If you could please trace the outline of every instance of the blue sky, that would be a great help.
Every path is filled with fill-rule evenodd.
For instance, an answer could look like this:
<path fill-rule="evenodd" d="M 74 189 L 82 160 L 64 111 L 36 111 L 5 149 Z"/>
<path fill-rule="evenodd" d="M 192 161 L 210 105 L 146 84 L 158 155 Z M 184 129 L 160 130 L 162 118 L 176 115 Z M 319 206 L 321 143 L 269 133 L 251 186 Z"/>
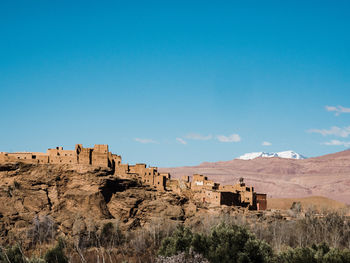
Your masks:
<path fill-rule="evenodd" d="M 2 1 L 0 11 L 0 151 L 42 151 L 60 144 L 70 150 L 77 142 L 91 147 L 94 143 L 109 144 L 112 151 L 122 155 L 125 163 L 145 162 L 152 165 L 166 166 L 194 165 L 204 161 L 230 160 L 247 152 L 293 150 L 307 156 L 316 156 L 350 148 L 350 21 L 348 1 L 217 1 L 95 1 Z"/>

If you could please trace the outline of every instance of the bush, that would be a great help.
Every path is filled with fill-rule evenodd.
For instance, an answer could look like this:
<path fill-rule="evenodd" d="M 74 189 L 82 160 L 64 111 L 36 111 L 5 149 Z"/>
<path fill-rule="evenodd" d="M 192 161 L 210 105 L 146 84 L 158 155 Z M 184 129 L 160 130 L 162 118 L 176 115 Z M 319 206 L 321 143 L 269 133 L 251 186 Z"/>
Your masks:
<path fill-rule="evenodd" d="M 186 252 L 186 254 L 188 254 L 191 247 L 192 239 L 193 241 L 193 236 L 192 232 L 189 228 L 182 226 L 184 225 L 179 225 L 173 233 L 171 237 L 167 237 L 162 241 L 161 246 L 159 250 L 159 254 L 167 257 L 175 255 L 180 252 Z"/>
<path fill-rule="evenodd" d="M 257 262 L 261 263 L 266 262 L 271 262 L 274 258 L 274 257 L 271 247 L 263 241 L 257 240 L 255 236 L 249 233 L 247 229 L 243 227 L 235 225 L 229 226 L 225 224 L 220 224 L 212 229 L 209 235 L 199 234 L 193 234 L 190 229 L 180 226 L 176 230 L 171 237 L 164 239 L 158 254 L 165 256 L 172 256 L 182 252 L 188 254 L 191 248 L 197 253 L 201 254 L 211 262 Z"/>
<path fill-rule="evenodd" d="M 336 249 L 331 249 L 328 253 L 324 255 L 323 260 L 324 263 L 337 263 L 350 262 L 350 251 L 347 249 L 342 250 Z"/>
<path fill-rule="evenodd" d="M 64 241 L 61 239 L 59 239 L 58 244 L 53 248 L 47 251 L 44 258 L 47 263 L 68 263 L 68 259 L 65 255 L 64 252 Z"/>
<path fill-rule="evenodd" d="M 21 247 L 17 244 L 17 245 L 10 247 L 6 249 L 0 247 L 0 262 L 3 263 L 46 263 L 46 261 L 44 259 L 33 257 L 29 259 L 24 256 L 26 255 L 23 255 Z"/>
<path fill-rule="evenodd" d="M 278 262 L 283 263 L 317 263 L 317 260 L 316 260 L 314 251 L 311 248 L 307 247 L 299 247 L 301 248 L 290 249 L 285 252 L 281 253 L 278 258 Z"/>
<path fill-rule="evenodd" d="M 6 249 L 1 249 L 0 247 L 0 262 L 9 263 L 25 263 L 26 261 L 25 257 L 24 256 L 21 251 L 21 249 L 18 244 L 14 246 Z"/>
<path fill-rule="evenodd" d="M 166 257 L 162 256 L 158 256 L 156 260 L 156 263 L 208 263 L 210 262 L 201 255 L 190 251 L 189 255 L 186 255 L 185 252 L 172 256 Z"/>
<path fill-rule="evenodd" d="M 47 263 L 44 259 L 40 258 L 39 258 L 34 257 L 30 259 L 29 262 L 30 263 Z"/>
<path fill-rule="evenodd" d="M 197 251 L 202 254 L 212 262 L 259 262 L 261 263 L 270 261 L 273 256 L 271 247 L 263 241 L 257 240 L 255 236 L 249 233 L 246 228 L 236 225 L 228 226 L 224 224 L 221 224 L 213 228 L 210 234 L 207 238 L 201 240 L 207 240 L 207 245 L 204 245 L 205 250 Z"/>
<path fill-rule="evenodd" d="M 100 240 L 102 246 L 105 247 L 114 247 L 120 245 L 125 241 L 125 237 L 119 228 L 119 226 L 118 225 L 114 226 L 113 223 L 109 222 L 104 225 L 101 231 Z"/>
<path fill-rule="evenodd" d="M 350 250 L 346 249 L 342 250 L 333 248 L 329 248 L 327 244 L 323 243 L 318 245 L 314 245 L 310 247 L 300 247 L 292 249 L 292 248 L 286 251 L 279 254 L 277 258 L 277 263 L 337 263 L 350 262 Z"/>

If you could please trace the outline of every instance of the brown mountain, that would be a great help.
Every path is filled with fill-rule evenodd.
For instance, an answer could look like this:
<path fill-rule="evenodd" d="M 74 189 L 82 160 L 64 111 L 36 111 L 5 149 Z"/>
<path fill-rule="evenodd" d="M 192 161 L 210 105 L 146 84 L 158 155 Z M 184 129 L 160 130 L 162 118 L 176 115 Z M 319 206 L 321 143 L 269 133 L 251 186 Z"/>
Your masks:
<path fill-rule="evenodd" d="M 242 160 L 236 159 L 228 161 L 212 162 L 205 162 L 197 166 L 185 167 L 165 168 L 159 169 L 171 173 L 173 177 L 179 177 L 182 175 L 191 175 L 195 173 L 200 173 L 208 176 L 213 180 L 225 184 L 230 184 L 234 183 L 242 176 L 247 183 L 254 186 L 257 192 L 267 193 L 268 197 L 279 198 L 291 198 L 313 196 L 324 196 L 342 202 L 350 204 L 350 150 L 339 152 L 318 157 L 300 160 L 276 158 L 258 158 L 251 160 Z"/>

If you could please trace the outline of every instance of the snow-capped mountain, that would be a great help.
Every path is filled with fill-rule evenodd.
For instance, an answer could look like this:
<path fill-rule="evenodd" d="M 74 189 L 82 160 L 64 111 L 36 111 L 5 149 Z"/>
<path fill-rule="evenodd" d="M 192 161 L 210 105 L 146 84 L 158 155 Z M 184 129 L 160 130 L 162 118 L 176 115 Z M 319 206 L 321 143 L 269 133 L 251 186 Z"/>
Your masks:
<path fill-rule="evenodd" d="M 257 152 L 247 153 L 235 159 L 247 160 L 256 159 L 254 158 L 263 157 L 269 158 L 274 157 L 284 158 L 293 159 L 307 159 L 304 156 L 293 151 L 289 150 L 290 151 L 285 151 L 274 153 L 273 151 L 272 153 L 268 152 Z"/>

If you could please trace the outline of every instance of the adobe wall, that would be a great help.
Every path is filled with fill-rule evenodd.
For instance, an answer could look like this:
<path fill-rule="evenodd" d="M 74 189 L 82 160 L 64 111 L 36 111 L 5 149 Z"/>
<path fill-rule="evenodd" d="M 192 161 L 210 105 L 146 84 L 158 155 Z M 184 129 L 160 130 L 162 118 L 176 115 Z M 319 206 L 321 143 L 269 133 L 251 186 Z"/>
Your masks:
<path fill-rule="evenodd" d="M 257 210 L 266 210 L 267 208 L 267 195 L 265 194 L 256 193 L 256 202 Z"/>
<path fill-rule="evenodd" d="M 195 174 L 194 173 L 192 182 L 195 181 L 199 181 L 197 182 L 208 180 L 208 177 L 200 174 Z"/>
<path fill-rule="evenodd" d="M 83 148 L 82 144 L 78 144 L 75 146 L 75 150 L 77 157 L 77 163 L 81 164 L 97 166 L 114 168 L 115 164 L 114 159 L 119 165 L 121 161 L 121 156 L 111 154 L 109 151 L 108 145 L 97 144 L 92 148 Z"/>
<path fill-rule="evenodd" d="M 166 188 L 166 176 L 158 175 L 160 176 L 155 176 L 154 179 L 154 185 L 156 189 L 161 190 L 165 190 Z"/>
<path fill-rule="evenodd" d="M 146 174 L 148 175 L 144 175 L 140 176 L 142 177 L 143 184 L 144 183 L 147 185 L 154 185 L 154 177 L 155 176 L 151 175 Z"/>
<path fill-rule="evenodd" d="M 21 162 L 30 163 L 48 163 L 48 156 L 42 153 L 34 153 L 36 154 L 25 152 L 21 152 L 23 153 L 1 153 L 0 156 L 0 162 L 11 162 L 20 160 Z"/>
<path fill-rule="evenodd" d="M 216 191 L 206 190 L 202 190 L 196 193 L 195 192 L 194 198 L 201 202 L 206 203 L 208 203 L 212 205 L 217 205 L 217 206 L 221 205 L 221 193 Z"/>
<path fill-rule="evenodd" d="M 166 181 L 166 189 L 170 190 L 178 194 L 181 194 L 182 190 L 180 187 L 180 181 L 176 179 L 171 179 Z"/>
<path fill-rule="evenodd" d="M 113 159 L 114 164 L 114 168 L 120 165 L 122 160 L 121 156 L 114 154 L 110 153 L 110 157 L 109 157 L 112 161 Z"/>
<path fill-rule="evenodd" d="M 148 169 L 147 167 L 146 173 L 148 173 L 150 175 L 156 175 L 154 176 L 159 175 L 157 167 L 149 167 Z"/>
<path fill-rule="evenodd" d="M 115 175 L 125 175 L 130 173 L 129 165 L 127 164 L 119 164 L 119 165 L 115 167 Z"/>
<path fill-rule="evenodd" d="M 254 191 L 254 189 L 255 188 L 246 186 L 245 183 L 238 183 L 234 185 L 227 185 L 219 186 L 219 190 L 225 192 L 230 192 L 239 193 L 240 195 L 240 201 L 242 205 L 246 206 L 250 205 L 251 206 L 255 206 Z"/>
<path fill-rule="evenodd" d="M 92 164 L 91 159 L 92 150 L 89 148 L 83 148 L 79 154 L 78 153 L 77 162 L 80 164 L 90 165 Z"/>
<path fill-rule="evenodd" d="M 192 178 L 191 186 L 191 190 L 195 191 L 199 191 L 202 190 L 205 184 L 205 182 L 208 178 L 206 176 L 198 174 L 194 174 Z"/>
<path fill-rule="evenodd" d="M 54 164 L 76 164 L 77 162 L 77 160 L 75 156 L 48 156 L 48 159 L 49 163 Z"/>
<path fill-rule="evenodd" d="M 63 150 L 63 147 L 56 147 L 56 149 L 48 149 L 47 151 L 47 155 L 52 156 L 59 156 L 70 157 L 74 157 L 76 156 L 76 152 L 73 150 Z"/>
<path fill-rule="evenodd" d="M 57 147 L 54 149 L 48 149 L 47 152 L 47 159 L 49 163 L 54 164 L 73 164 L 77 163 L 77 158 L 76 154 L 74 150 L 63 150 L 63 147 Z"/>
<path fill-rule="evenodd" d="M 92 151 L 91 161 L 91 165 L 96 166 L 106 167 L 110 167 L 111 165 L 110 161 L 108 157 L 108 153 L 104 153 L 96 152 L 94 151 L 96 150 Z"/>
<path fill-rule="evenodd" d="M 19 160 L 23 162 L 36 163 L 64 164 L 81 164 L 115 168 L 114 167 L 114 163 L 121 164 L 121 156 L 110 154 L 108 150 L 108 145 L 94 145 L 94 148 L 85 148 L 80 144 L 76 144 L 75 150 L 64 150 L 63 147 L 57 147 L 53 149 L 48 149 L 46 153 L 33 153 L 29 152 L 11 153 L 0 153 L 0 161 L 4 162 L 7 161 L 14 161 Z"/>
<path fill-rule="evenodd" d="M 41 164 L 47 163 L 45 164 L 49 163 L 49 156 L 47 155 L 37 155 L 36 158 L 38 161 L 38 163 L 43 163 Z"/>
<path fill-rule="evenodd" d="M 254 198 L 254 192 L 242 191 L 243 192 L 239 192 L 241 197 L 241 202 L 247 204 L 245 205 L 249 205 L 254 206 L 255 205 Z"/>
<path fill-rule="evenodd" d="M 199 191 L 203 189 L 212 190 L 220 189 L 219 188 L 219 184 L 211 180 L 208 180 L 208 177 L 199 174 L 195 174 L 194 176 L 193 174 L 193 179 L 191 183 L 191 190 L 195 191 Z"/>
<path fill-rule="evenodd" d="M 254 188 L 253 187 L 249 187 L 244 183 L 238 183 L 234 185 L 222 185 L 222 186 L 220 185 L 219 189 L 225 191 L 249 191 L 253 192 L 254 190 Z"/>
<path fill-rule="evenodd" d="M 94 152 L 103 153 L 107 154 L 109 152 L 109 148 L 107 144 L 95 144 L 93 150 Z"/>
<path fill-rule="evenodd" d="M 169 173 L 161 173 L 158 175 L 163 176 L 165 176 L 167 179 L 168 180 L 172 179 L 171 178 L 171 174 Z"/>
<path fill-rule="evenodd" d="M 109 158 L 109 154 L 108 145 L 94 145 L 94 147 L 92 150 L 91 160 L 91 164 L 95 166 L 107 167 L 111 167 L 111 161 Z"/>
<path fill-rule="evenodd" d="M 139 164 L 131 165 L 129 165 L 129 172 L 132 173 L 137 173 L 141 175 L 145 175 L 148 174 L 146 166 L 146 164 L 140 163 Z"/>

